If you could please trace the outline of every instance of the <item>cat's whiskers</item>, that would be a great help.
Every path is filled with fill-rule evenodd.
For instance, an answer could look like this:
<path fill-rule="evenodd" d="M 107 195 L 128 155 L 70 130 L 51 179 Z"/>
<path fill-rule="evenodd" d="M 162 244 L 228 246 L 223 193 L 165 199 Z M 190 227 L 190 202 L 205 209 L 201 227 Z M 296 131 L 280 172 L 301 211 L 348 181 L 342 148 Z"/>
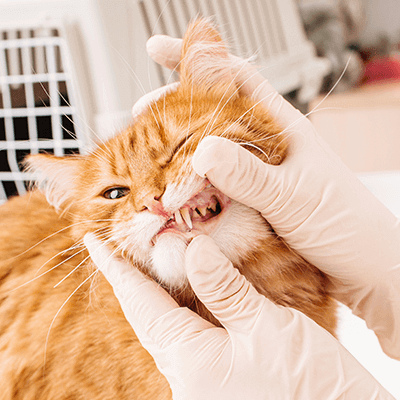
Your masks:
<path fill-rule="evenodd" d="M 107 148 L 106 143 L 101 147 L 97 146 L 90 154 L 101 162 L 109 163 L 108 162 L 107 156 L 110 158 L 114 157 L 113 156 L 112 152 Z"/>
<path fill-rule="evenodd" d="M 159 14 L 156 21 L 155 22 L 151 33 L 150 36 L 151 37 L 154 35 L 156 28 L 164 12 L 167 8 L 171 0 L 168 0 L 164 7 Z M 147 69 L 149 85 L 150 85 L 150 89 L 152 90 L 151 80 L 150 71 L 150 66 L 149 64 L 150 58 L 148 57 Z M 147 27 L 149 31 L 151 29 L 150 25 L 148 25 Z M 156 4 L 158 5 L 158 1 Z"/>
<path fill-rule="evenodd" d="M 100 136 L 96 134 L 96 133 L 86 122 L 78 113 L 77 116 L 83 123 L 99 141 L 102 142 L 102 140 Z M 56 100 L 52 98 L 52 97 L 49 92 L 44 86 L 42 82 L 38 82 L 43 90 L 50 100 L 50 101 L 55 102 Z M 72 106 L 71 105 L 57 89 L 57 91 L 58 95 L 63 99 L 70 108 Z M 64 112 L 63 116 L 65 116 L 73 125 L 77 124 L 69 117 Z M 92 140 L 91 140 L 93 144 L 97 144 Z"/>
<path fill-rule="evenodd" d="M 171 84 L 171 79 L 174 75 L 175 72 L 177 72 L 177 70 L 182 61 L 188 56 L 186 54 L 176 65 L 171 71 L 166 83 L 166 86 L 170 84 Z M 163 121 L 165 121 L 167 120 L 166 115 L 166 101 L 165 103 L 166 98 L 166 94 L 164 92 L 163 99 L 163 113 L 164 117 Z M 157 100 L 156 101 L 157 103 Z"/>
<path fill-rule="evenodd" d="M 241 115 L 229 126 L 225 130 L 220 136 L 222 136 L 226 134 L 230 129 L 242 119 L 245 115 L 251 111 L 261 103 L 265 101 L 266 99 L 272 95 L 272 93 L 269 94 L 265 96 L 254 104 Z"/>
<path fill-rule="evenodd" d="M 93 279 L 91 279 L 90 286 L 88 291 L 89 297 L 88 308 L 92 303 L 92 295 L 97 295 L 96 291 L 94 287 L 95 283 L 99 281 L 98 280 L 99 274 L 93 275 Z M 103 240 L 102 238 L 102 246 L 108 246 L 112 241 L 112 239 L 107 239 Z M 119 251 L 121 250 L 121 246 L 117 246 L 117 247 L 112 253 L 112 255 L 114 255 Z M 57 286 L 62 282 L 58 282 L 60 283 L 55 286 Z M 107 318 L 106 314 L 104 314 L 106 317 Z M 71 273 L 73 272 L 75 271 L 71 271 Z M 67 277 L 63 278 L 66 279 Z M 76 267 L 75 270 L 77 269 Z"/>
<path fill-rule="evenodd" d="M 64 250 L 56 254 L 48 260 L 43 264 L 38 269 L 35 274 L 36 275 L 50 262 L 56 258 L 63 255 L 75 250 L 80 250 L 80 251 L 74 254 L 58 264 L 57 266 L 61 265 L 62 264 L 75 256 L 80 253 L 84 250 L 84 248 L 83 244 L 80 244 L 76 243 L 65 250 Z M 38 278 L 43 275 L 43 274 L 37 277 Z"/>
<path fill-rule="evenodd" d="M 51 322 L 46 338 L 45 344 L 44 355 L 43 372 L 45 371 L 46 365 L 46 357 L 49 339 L 51 331 L 52 328 L 56 319 L 64 307 L 77 291 L 90 279 L 100 271 L 96 269 L 95 271 L 94 271 L 80 284 L 78 286 L 68 297 L 61 306 L 58 310 Z"/>
<path fill-rule="evenodd" d="M 158 108 L 158 102 L 157 100 L 150 104 L 149 107 L 152 111 L 154 117 L 159 129 L 161 129 L 158 123 L 158 121 L 152 109 L 151 105 L 154 103 L 158 111 L 159 116 L 161 120 L 161 121 L 166 121 L 165 102 L 166 96 L 164 93 L 163 98 L 163 110 L 164 120 L 161 118 L 161 114 L 159 109 Z M 186 54 L 185 56 L 181 58 L 181 59 L 172 70 L 168 79 L 166 83 L 166 85 L 170 84 L 170 80 L 179 67 L 180 64 L 184 61 L 186 57 L 188 57 Z M 169 3 L 170 0 L 167 2 Z M 150 80 L 150 75 L 149 78 Z"/>
<path fill-rule="evenodd" d="M 98 278 L 102 275 L 96 274 L 95 274 L 91 280 L 90 282 L 90 286 L 88 291 L 89 297 L 87 308 L 93 306 L 92 300 L 92 296 L 98 297 L 98 293 L 95 289 L 95 285 L 99 282 Z M 111 239 L 107 239 L 103 241 L 102 240 L 102 245 L 107 246 L 111 243 Z M 122 254 L 121 246 L 118 246 L 112 254 L 113 255 L 115 255 L 120 250 Z M 105 318 L 109 320 L 109 318 L 102 308 L 101 309 L 102 313 L 103 313 Z"/>
<path fill-rule="evenodd" d="M 67 131 L 76 141 L 77 137 L 77 136 L 75 132 L 71 132 L 65 128 L 63 127 L 62 123 L 59 122 L 59 124 L 63 130 Z M 57 90 L 58 95 L 59 95 L 66 104 L 70 107 L 71 107 L 71 104 L 67 101 L 59 90 Z M 70 122 L 74 125 L 76 125 L 72 118 L 71 118 L 66 114 L 64 112 L 63 116 Z"/>
<path fill-rule="evenodd" d="M 250 142 L 243 141 L 238 141 L 236 142 L 242 146 L 245 146 L 252 147 L 258 150 L 259 151 L 266 157 L 268 164 L 272 164 L 272 155 L 267 154 L 267 153 L 258 146 L 257 146 Z"/>
<path fill-rule="evenodd" d="M 330 110 L 328 109 L 336 110 L 341 108 L 329 107 L 331 108 L 319 108 L 322 103 L 330 96 L 342 79 L 348 68 L 348 66 L 351 60 L 350 56 L 341 74 L 335 83 L 325 96 L 321 100 L 316 106 L 314 106 L 312 110 L 303 115 L 303 114 L 295 121 L 293 122 L 278 134 L 281 135 L 285 135 L 285 140 L 289 139 L 290 135 L 297 133 L 298 134 L 303 134 L 299 131 L 294 131 L 292 128 L 302 121 L 306 118 L 315 113 L 324 110 Z M 277 143 L 275 148 L 279 147 L 279 143 Z"/>
<path fill-rule="evenodd" d="M 90 259 L 90 255 L 88 255 L 72 270 L 52 288 L 56 288 L 70 276 L 78 269 Z M 99 235 L 99 232 L 103 239 L 104 235 L 109 233 L 109 227 L 105 232 L 104 228 L 100 228 L 96 230 L 91 233 Z M 84 244 L 83 239 L 80 243 L 76 243 L 75 247 L 78 248 L 82 248 L 82 249 L 79 253 L 86 250 L 86 246 Z M 107 239 L 102 241 L 103 245 L 107 245 L 112 241 L 111 239 Z M 71 258 L 77 254 L 74 254 L 74 255 L 65 260 L 61 263 L 59 265 L 67 261 Z"/>
<path fill-rule="evenodd" d="M 54 284 L 53 288 L 56 288 L 70 276 L 78 269 L 89 259 L 90 259 L 90 255 L 88 255 L 73 269 L 63 278 L 55 285 Z M 64 262 L 67 261 L 66 259 Z"/>
<path fill-rule="evenodd" d="M 64 232 L 72 227 L 82 224 L 87 224 L 97 222 L 99 222 L 120 221 L 120 219 L 114 219 L 105 219 L 89 220 L 81 221 L 74 223 L 68 225 L 49 235 L 38 242 L 21 253 L 15 256 L 8 259 L 2 261 L 2 263 L 7 263 L 27 253 L 47 240 L 48 240 L 56 235 L 61 233 Z"/>
<path fill-rule="evenodd" d="M 59 124 L 65 132 L 69 134 L 74 140 L 78 140 L 78 138 L 75 132 L 71 131 L 68 129 L 64 127 L 63 126 L 60 122 Z"/>
<path fill-rule="evenodd" d="M 112 47 L 113 49 L 118 55 L 124 63 L 130 76 L 134 81 L 137 86 L 144 96 L 146 93 L 145 89 L 138 76 L 132 67 L 122 54 L 113 46 Z"/>
<path fill-rule="evenodd" d="M 10 293 L 19 289 L 39 279 L 52 271 L 56 269 L 61 265 L 68 261 L 86 249 L 82 249 L 81 251 L 77 252 L 66 259 L 57 264 L 49 269 L 43 273 L 28 281 L 14 288 L 9 291 Z M 60 255 L 60 253 L 57 253 L 56 255 L 49 259 L 46 263 L 41 266 L 37 272 L 41 269 L 49 262 Z M 61 252 L 62 253 L 67 251 L 68 250 Z"/>
<path fill-rule="evenodd" d="M 171 79 L 174 75 L 175 72 L 177 72 L 177 70 L 182 62 L 187 56 L 186 54 L 185 56 L 181 58 L 181 59 L 171 71 L 171 72 L 167 80 L 166 85 L 168 85 L 171 83 Z M 167 120 L 166 115 L 166 94 L 164 94 L 163 97 L 163 111 L 164 119 L 162 120 L 166 121 Z"/>
<path fill-rule="evenodd" d="M 215 114 L 222 100 L 227 92 L 227 91 L 232 85 L 236 85 L 235 81 L 239 74 L 245 66 L 244 62 L 240 69 L 236 73 L 232 79 L 229 85 L 222 96 L 221 97 L 220 101 L 217 105 L 215 110 L 211 117 L 209 124 L 206 126 L 205 130 L 201 139 L 203 139 L 203 137 L 208 136 L 211 132 L 215 122 L 223 110 L 224 108 L 228 103 L 239 91 L 240 87 L 242 87 L 244 83 L 238 87 L 236 86 L 236 88 L 229 98 L 226 101 L 217 115 L 215 117 Z M 211 127 L 209 128 L 210 123 L 211 123 Z"/>
<path fill-rule="evenodd" d="M 167 120 L 166 115 L 166 103 L 165 99 L 166 101 L 166 96 L 164 96 L 163 99 L 163 107 L 164 121 L 166 121 Z"/>
<path fill-rule="evenodd" d="M 89 138 L 90 142 L 95 146 L 99 143 L 105 143 L 101 136 L 97 134 L 79 114 L 76 114 L 76 115 L 80 121 L 84 124 L 98 141 L 99 142 L 97 142 L 90 137 Z M 57 91 L 59 96 L 63 99 L 70 108 L 72 106 L 71 105 L 64 97 L 59 91 Z M 77 125 L 75 121 L 67 115 L 63 114 L 75 127 Z M 50 99 L 50 94 L 48 94 L 48 95 Z M 77 138 L 77 136 L 75 133 L 75 137 Z"/>
<path fill-rule="evenodd" d="M 178 73 L 178 70 L 181 64 L 185 62 L 189 55 L 187 54 L 183 55 L 185 56 L 181 56 L 181 58 L 179 61 L 171 71 L 167 81 L 167 85 L 173 83 L 172 80 L 175 76 L 175 73 Z"/>
<path fill-rule="evenodd" d="M 211 132 L 215 122 L 225 107 L 234 95 L 238 92 L 238 88 L 236 88 L 229 98 L 226 100 L 222 107 L 219 111 L 217 115 L 216 114 L 218 110 L 220 105 L 225 97 L 225 96 L 232 85 L 235 85 L 235 81 L 233 78 L 230 83 L 221 97 L 221 98 L 216 106 L 214 111 L 211 117 L 209 122 L 204 130 L 200 140 L 209 135 Z M 244 65 L 239 69 L 242 70 L 244 66 Z M 234 76 L 237 77 L 239 72 Z"/>
<path fill-rule="evenodd" d="M 47 350 L 50 336 L 51 330 L 58 316 L 62 310 L 68 302 L 81 287 L 92 278 L 99 273 L 99 269 L 95 269 L 94 271 L 81 282 L 67 298 L 60 307 L 53 318 L 50 324 L 46 338 L 45 345 L 44 354 L 44 358 L 43 371 L 45 371 Z M 108 262 L 109 258 L 113 257 L 118 250 L 118 246 L 117 249 L 113 250 L 108 258 L 103 262 Z M 64 280 L 72 274 L 70 273 L 61 281 L 54 287 L 56 287 Z M 101 246 L 105 246 L 109 243 L 107 241 L 103 241 Z M 71 272 L 73 272 L 77 270 L 82 263 L 77 267 Z M 90 255 L 84 259 L 86 260 L 89 259 Z"/>
<path fill-rule="evenodd" d="M 100 143 L 105 145 L 105 142 L 86 122 L 78 113 L 77 116 L 84 124 L 94 136 L 98 141 L 98 143 L 91 138 L 89 137 L 90 142 L 95 146 L 99 144 Z M 57 91 L 58 94 L 64 102 L 70 107 L 72 106 L 58 89 Z M 40 81 L 39 83 L 43 90 L 51 101 L 53 101 L 53 100 L 50 94 L 46 89 Z M 77 125 L 76 124 L 71 117 L 64 113 L 63 116 L 68 120 L 75 126 Z M 73 133 L 68 131 L 71 135 L 77 139 L 77 137 L 76 133 L 72 134 Z M 62 129 L 66 130 L 61 123 L 59 123 Z M 106 145 L 104 146 L 106 150 L 103 151 L 107 151 Z M 111 152 L 109 155 L 112 156 Z"/>
<path fill-rule="evenodd" d="M 232 97 L 236 95 L 244 85 L 261 71 L 267 68 L 268 67 L 264 67 L 264 68 L 257 70 L 247 78 L 238 86 L 236 88 L 234 92 L 226 101 L 217 116 L 215 116 L 214 120 L 215 122 L 223 110 L 224 108 L 232 98 Z M 244 59 L 242 65 L 240 68 L 233 77 L 231 83 L 235 83 L 236 78 L 239 76 L 242 71 L 246 66 L 246 62 Z M 208 130 L 208 128 L 209 124 L 206 127 L 205 131 L 202 136 L 201 139 L 211 134 L 213 128 L 214 122 L 213 122 L 210 128 Z M 234 123 L 234 124 L 240 120 L 243 116 L 243 115 L 237 119 Z M 215 111 L 211 117 L 210 122 L 211 122 L 215 114 Z M 225 92 L 221 99 L 221 101 L 225 94 Z M 218 107 L 220 103 L 218 103 L 217 107 Z M 226 133 L 225 132 L 221 135 L 221 136 Z"/>
<path fill-rule="evenodd" d="M 153 109 L 153 104 L 157 108 L 158 114 L 161 120 L 160 110 L 158 109 L 157 102 L 154 102 L 149 105 L 149 109 L 150 109 L 154 117 L 154 119 L 159 129 L 161 129 L 160 125 L 159 124 L 158 120 Z"/>
<path fill-rule="evenodd" d="M 106 157 L 113 158 L 113 155 L 110 149 L 107 148 L 105 144 L 103 147 L 99 147 L 94 150 L 91 154 L 93 156 L 101 162 L 103 162 L 107 164 L 109 163 L 109 159 Z"/>
<path fill-rule="evenodd" d="M 341 74 L 338 78 L 336 82 L 329 91 L 315 107 L 310 111 L 304 115 L 300 116 L 297 120 L 292 123 L 282 131 L 282 134 L 289 130 L 294 126 L 303 120 L 316 111 L 321 104 L 326 100 L 335 89 L 339 83 L 342 79 L 348 68 L 348 66 L 351 60 L 350 56 Z"/>
<path fill-rule="evenodd" d="M 31 283 L 42 277 L 50 272 L 54 270 L 73 258 L 81 253 L 86 250 L 86 246 L 84 245 L 83 240 L 78 242 L 66 249 L 56 254 L 48 260 L 36 271 L 35 275 L 37 275 L 40 271 L 42 269 L 50 262 L 56 258 L 74 250 L 79 250 L 67 258 L 63 260 L 59 263 L 52 267 L 48 270 L 25 283 L 11 290 L 10 292 L 14 291 Z M 76 270 L 74 270 L 67 274 L 67 276 L 62 279 L 62 281 L 55 285 L 54 288 L 56 287 Z M 104 228 L 100 228 L 92 232 L 95 233 L 104 232 Z M 79 265 L 79 266 L 86 262 L 89 257 L 86 257 Z"/>
<path fill-rule="evenodd" d="M 251 124 L 254 117 L 254 109 L 253 109 L 247 122 L 246 128 L 245 128 L 247 132 L 249 129 Z"/>
<path fill-rule="evenodd" d="M 188 126 L 186 134 L 186 141 L 188 138 L 190 133 L 191 121 L 192 117 L 193 97 L 193 86 L 192 84 L 191 89 L 190 106 L 189 113 L 189 117 Z M 186 154 L 188 154 L 184 151 L 186 150 L 186 146 L 183 146 L 183 150 L 184 154 L 183 157 L 186 158 Z M 191 152 L 192 147 L 191 145 L 190 150 Z"/>

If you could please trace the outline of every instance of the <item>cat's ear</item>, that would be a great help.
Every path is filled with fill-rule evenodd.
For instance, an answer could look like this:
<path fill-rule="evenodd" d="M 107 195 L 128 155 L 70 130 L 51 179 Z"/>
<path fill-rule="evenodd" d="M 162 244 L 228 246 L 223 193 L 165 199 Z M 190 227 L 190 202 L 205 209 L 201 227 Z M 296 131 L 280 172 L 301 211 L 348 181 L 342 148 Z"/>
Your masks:
<path fill-rule="evenodd" d="M 40 188 L 44 189 L 46 196 L 48 202 L 58 210 L 65 208 L 68 204 L 75 185 L 76 179 L 79 173 L 79 168 L 81 161 L 79 156 L 58 157 L 46 154 L 39 154 L 29 156 L 24 160 L 25 171 L 32 173 L 37 184 Z"/>
<path fill-rule="evenodd" d="M 180 76 L 180 80 L 182 87 L 191 88 L 195 85 L 200 88 L 210 91 L 217 91 L 223 97 L 234 97 L 237 93 L 237 89 L 231 69 L 232 63 L 226 46 L 218 32 L 207 19 L 198 19 L 190 24 L 184 36 L 182 48 L 181 59 L 179 66 Z"/>

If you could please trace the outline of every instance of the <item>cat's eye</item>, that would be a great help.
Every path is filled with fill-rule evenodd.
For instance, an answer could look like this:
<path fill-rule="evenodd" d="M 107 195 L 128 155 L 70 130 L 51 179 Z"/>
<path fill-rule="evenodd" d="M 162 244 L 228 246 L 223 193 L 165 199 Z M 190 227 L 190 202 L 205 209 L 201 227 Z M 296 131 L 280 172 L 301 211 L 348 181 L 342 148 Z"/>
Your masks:
<path fill-rule="evenodd" d="M 103 192 L 102 196 L 107 199 L 113 200 L 121 198 L 125 196 L 129 193 L 130 189 L 126 187 L 112 187 L 114 188 L 107 189 L 107 190 Z"/>
<path fill-rule="evenodd" d="M 188 134 L 175 146 L 171 155 L 167 161 L 166 160 L 166 164 L 169 164 L 182 147 L 187 143 L 189 139 L 194 133 L 195 132 L 192 132 Z"/>
<path fill-rule="evenodd" d="M 190 132 L 192 133 L 187 134 L 177 145 L 174 150 L 174 154 L 178 153 L 179 150 L 188 142 L 190 138 L 194 133 L 195 132 Z"/>

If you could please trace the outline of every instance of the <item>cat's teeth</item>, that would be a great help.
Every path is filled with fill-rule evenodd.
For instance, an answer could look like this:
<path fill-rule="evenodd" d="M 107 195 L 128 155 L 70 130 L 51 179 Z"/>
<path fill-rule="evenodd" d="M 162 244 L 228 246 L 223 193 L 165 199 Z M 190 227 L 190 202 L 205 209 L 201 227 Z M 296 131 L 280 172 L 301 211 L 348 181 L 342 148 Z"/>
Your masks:
<path fill-rule="evenodd" d="M 175 221 L 179 224 L 183 223 L 183 220 L 180 212 L 178 211 L 176 211 L 174 215 L 175 215 Z"/>
<path fill-rule="evenodd" d="M 180 211 L 181 215 L 183 219 L 190 229 L 194 228 L 193 227 L 190 215 L 190 212 L 188 208 L 182 208 Z"/>
<path fill-rule="evenodd" d="M 197 209 L 203 217 L 204 216 L 205 216 L 207 212 L 207 208 L 205 207 L 197 207 Z"/>
<path fill-rule="evenodd" d="M 216 212 L 217 208 L 217 203 L 214 203 L 210 205 L 209 208 L 210 209 L 214 212 Z"/>

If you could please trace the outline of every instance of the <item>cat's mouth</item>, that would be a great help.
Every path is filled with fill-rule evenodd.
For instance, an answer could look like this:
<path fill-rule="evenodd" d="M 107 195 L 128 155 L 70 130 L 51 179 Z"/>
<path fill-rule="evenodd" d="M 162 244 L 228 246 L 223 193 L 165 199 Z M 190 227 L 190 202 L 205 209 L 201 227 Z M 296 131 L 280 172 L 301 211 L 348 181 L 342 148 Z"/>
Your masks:
<path fill-rule="evenodd" d="M 230 203 L 230 199 L 210 184 L 191 198 L 178 210 L 174 212 L 152 240 L 153 246 L 159 236 L 166 233 L 184 233 L 187 238 L 193 237 L 197 234 L 210 234 L 215 228 L 219 220 L 219 217 L 224 211 Z"/>

